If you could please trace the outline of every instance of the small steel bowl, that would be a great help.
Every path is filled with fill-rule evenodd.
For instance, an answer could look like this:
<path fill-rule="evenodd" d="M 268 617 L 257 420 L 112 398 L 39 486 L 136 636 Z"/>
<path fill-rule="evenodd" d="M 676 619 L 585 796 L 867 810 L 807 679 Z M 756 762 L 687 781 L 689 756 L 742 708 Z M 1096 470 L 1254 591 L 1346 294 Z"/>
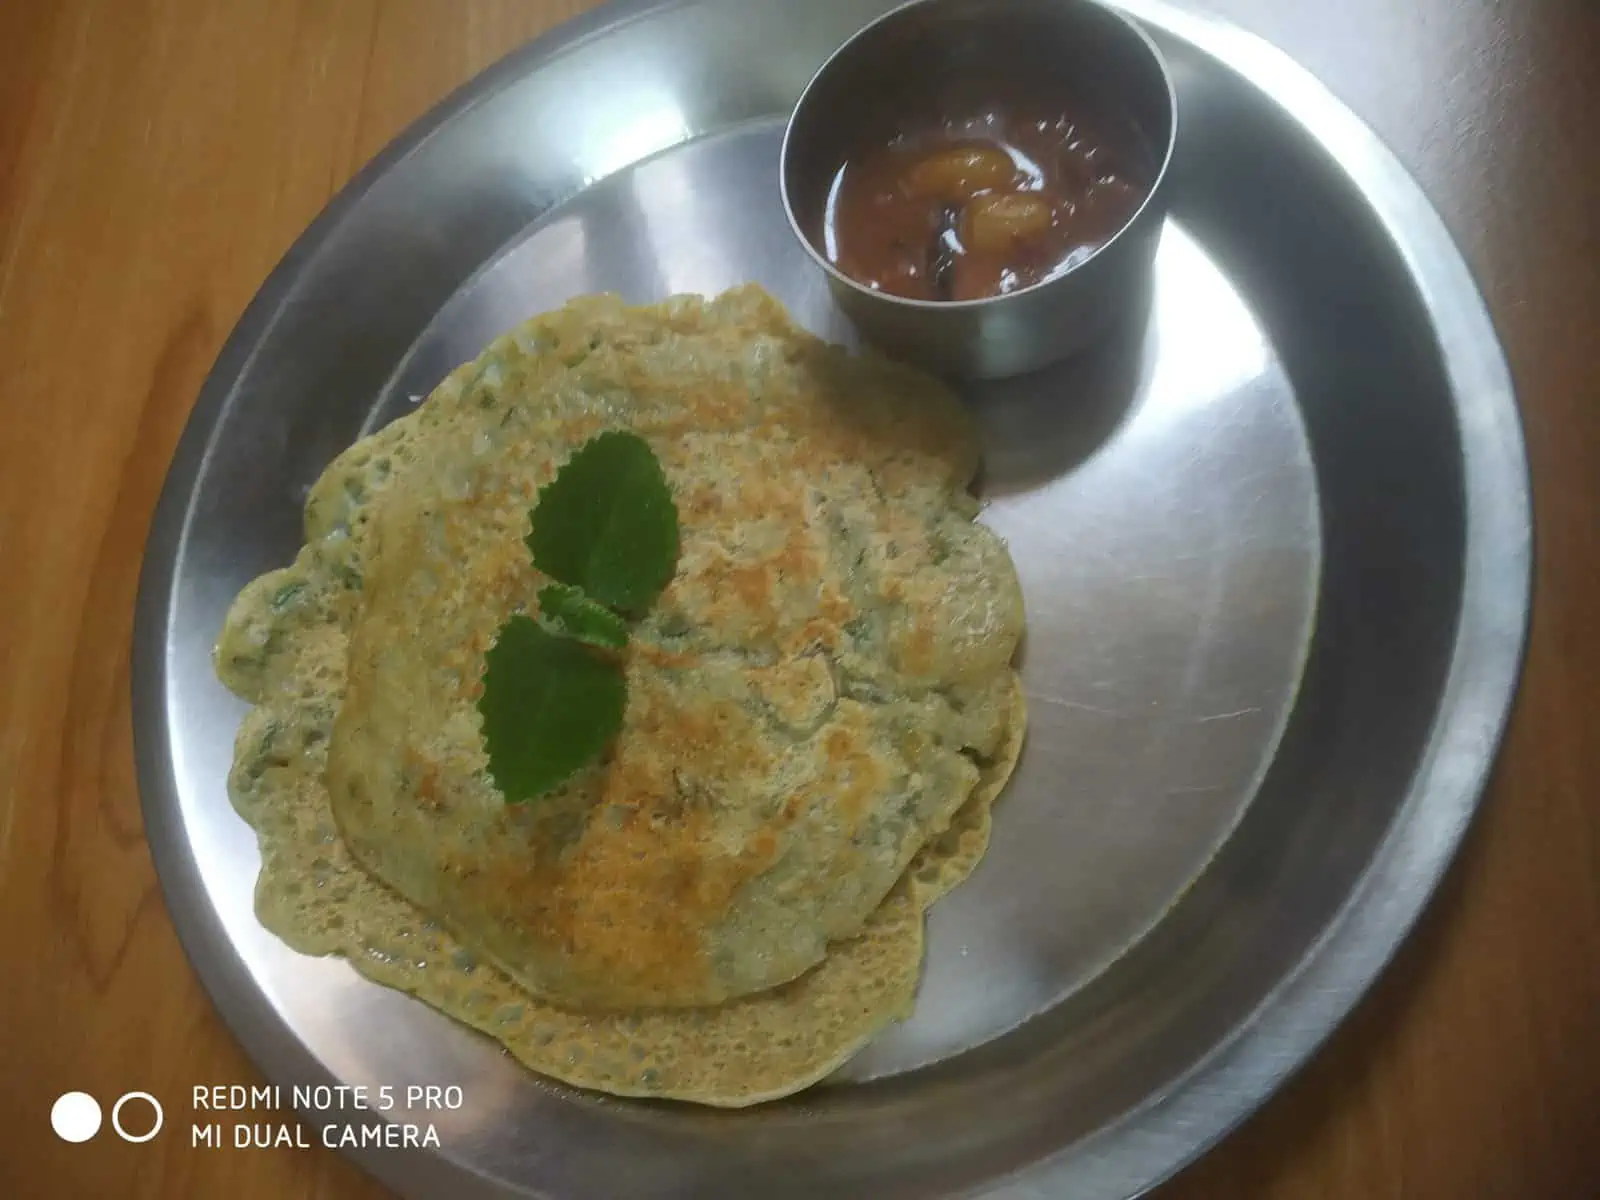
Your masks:
<path fill-rule="evenodd" d="M 950 374 L 979 378 L 1009 377 L 1042 367 L 1081 350 L 1145 295 L 1165 213 L 1165 186 L 1177 128 L 1176 96 L 1164 59 L 1152 41 L 1132 21 L 1092 0 L 914 0 L 865 27 L 834 52 L 807 85 L 788 123 L 781 155 L 780 185 L 792 230 L 827 276 L 835 300 L 864 336 L 898 357 Z M 1052 86 L 1125 118 L 1146 144 L 1152 183 L 1146 199 L 1120 231 L 1093 254 L 1026 288 L 987 299 L 945 301 L 910 300 L 868 287 L 836 269 L 822 250 L 822 228 L 829 190 L 868 109 L 930 112 L 934 89 L 950 81 L 989 75 L 1024 82 L 1046 96 Z"/>

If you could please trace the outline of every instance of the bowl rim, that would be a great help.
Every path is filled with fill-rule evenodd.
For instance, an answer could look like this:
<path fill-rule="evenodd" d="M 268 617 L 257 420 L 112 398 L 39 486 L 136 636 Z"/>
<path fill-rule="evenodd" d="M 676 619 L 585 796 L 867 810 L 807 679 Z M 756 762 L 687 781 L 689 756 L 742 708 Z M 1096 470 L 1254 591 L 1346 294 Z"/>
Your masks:
<path fill-rule="evenodd" d="M 839 269 L 817 247 L 799 223 L 791 195 L 790 167 L 791 147 L 798 120 L 808 101 L 840 59 L 880 27 L 901 19 L 912 10 L 953 2 L 949 0 L 907 0 L 865 24 L 837 46 L 809 78 L 787 118 L 779 156 L 779 192 L 788 225 L 806 254 L 836 284 L 872 300 L 913 311 L 975 311 L 1041 292 L 1079 273 L 1129 235 L 1129 231 L 1148 218 L 1163 194 L 1176 149 L 1180 117 L 1176 88 L 1168 61 L 1148 32 L 1128 14 L 1098 0 L 1066 0 L 1061 6 L 1064 13 L 1076 8 L 1096 10 L 1135 38 L 1156 68 L 1166 96 L 1168 131 L 1154 177 L 1142 201 L 1112 236 L 1074 263 L 1054 270 L 1041 279 L 1015 291 L 965 300 L 922 300 L 872 288 Z"/>

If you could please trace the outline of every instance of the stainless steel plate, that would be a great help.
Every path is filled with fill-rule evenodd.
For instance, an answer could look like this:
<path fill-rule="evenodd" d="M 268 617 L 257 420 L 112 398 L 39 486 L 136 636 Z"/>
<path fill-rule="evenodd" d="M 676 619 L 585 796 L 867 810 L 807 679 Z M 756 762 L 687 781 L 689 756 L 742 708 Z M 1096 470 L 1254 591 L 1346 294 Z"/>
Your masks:
<path fill-rule="evenodd" d="M 196 967 L 238 1037 L 275 1082 L 461 1086 L 461 1109 L 386 1115 L 437 1125 L 440 1149 L 360 1151 L 367 1166 L 408 1196 L 1131 1196 L 1165 1177 L 1251 1110 L 1318 1045 L 1381 968 L 1424 904 L 1475 806 L 1513 691 L 1527 616 L 1530 516 L 1510 382 L 1481 302 L 1436 216 L 1381 144 L 1304 73 L 1255 38 L 1156 3 L 1127 1 L 1171 56 L 1183 110 L 1174 194 L 1148 310 L 1088 360 L 972 393 L 988 439 L 985 519 L 1009 538 L 1027 594 L 1031 740 L 981 871 L 932 913 L 928 970 L 915 1017 L 878 1040 L 837 1079 L 793 1101 L 739 1114 L 603 1101 L 537 1081 L 484 1040 L 333 961 L 297 957 L 260 929 L 250 908 L 258 852 L 223 790 L 239 705 L 213 681 L 208 647 L 237 588 L 296 551 L 304 492 L 339 448 L 406 409 L 502 328 L 576 294 L 612 288 L 640 301 L 757 279 L 821 333 L 850 336 L 783 220 L 775 173 L 783 118 L 813 68 L 850 32 L 889 6 L 884 0 L 706 0 L 608 7 L 530 46 L 468 87 L 386 152 L 321 217 L 264 287 L 217 362 L 178 452 L 151 536 L 135 637 L 135 717 L 147 829 L 172 914 Z M 315 1125 L 384 1118 L 322 1110 Z"/>

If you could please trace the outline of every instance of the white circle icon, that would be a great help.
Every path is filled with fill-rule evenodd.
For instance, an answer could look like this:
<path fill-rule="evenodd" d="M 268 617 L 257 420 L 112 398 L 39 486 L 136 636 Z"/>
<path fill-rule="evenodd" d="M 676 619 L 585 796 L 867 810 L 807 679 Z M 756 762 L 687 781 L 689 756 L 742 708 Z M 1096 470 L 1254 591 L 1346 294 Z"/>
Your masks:
<path fill-rule="evenodd" d="M 125 1094 L 118 1099 L 112 1109 L 111 1122 L 116 1133 L 124 1140 L 131 1143 L 144 1143 L 155 1137 L 162 1127 L 164 1119 L 164 1111 L 156 1098 L 146 1092 L 134 1091 Z M 154 1111 L 154 1121 L 147 1132 L 137 1135 L 128 1133 L 121 1124 L 121 1111 L 129 1100 L 145 1100 Z M 98 1107 L 96 1113 L 98 1125 Z"/>
<path fill-rule="evenodd" d="M 59 1138 L 70 1143 L 80 1143 L 88 1141 L 98 1132 L 102 1122 L 102 1111 L 98 1102 L 89 1094 L 77 1091 L 71 1091 L 61 1095 L 53 1104 L 50 1115 L 51 1126 Z"/>

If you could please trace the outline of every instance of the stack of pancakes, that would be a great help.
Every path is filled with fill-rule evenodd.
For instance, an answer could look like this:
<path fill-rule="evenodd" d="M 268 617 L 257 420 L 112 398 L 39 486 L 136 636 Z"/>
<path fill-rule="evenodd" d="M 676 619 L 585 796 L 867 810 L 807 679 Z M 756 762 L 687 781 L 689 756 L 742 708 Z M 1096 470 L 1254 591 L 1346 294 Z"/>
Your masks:
<path fill-rule="evenodd" d="M 356 968 L 489 1034 L 537 1072 L 606 1092 L 741 1106 L 797 1091 L 830 1072 L 886 1024 L 909 1014 L 921 970 L 923 910 L 971 871 L 987 844 L 990 807 L 1017 759 L 1025 718 L 1012 658 L 1024 625 L 1020 588 L 1003 543 L 975 520 L 976 432 L 955 398 L 934 379 L 871 355 L 854 356 L 804 334 L 762 290 L 744 286 L 710 301 L 685 297 L 638 309 L 611 297 L 585 298 L 521 326 L 451 375 L 415 412 L 351 448 L 331 465 L 307 501 L 307 545 L 293 565 L 253 581 L 234 604 L 216 651 L 220 678 L 254 706 L 239 735 L 229 793 L 262 842 L 258 911 L 264 924 L 301 952 L 344 954 Z M 490 781 L 476 706 L 485 652 L 508 615 L 534 612 L 541 584 L 524 542 L 536 493 L 590 437 L 618 428 L 644 437 L 662 464 L 680 514 L 678 572 L 624 652 L 629 693 L 623 730 L 605 757 L 552 794 L 511 806 Z"/>

